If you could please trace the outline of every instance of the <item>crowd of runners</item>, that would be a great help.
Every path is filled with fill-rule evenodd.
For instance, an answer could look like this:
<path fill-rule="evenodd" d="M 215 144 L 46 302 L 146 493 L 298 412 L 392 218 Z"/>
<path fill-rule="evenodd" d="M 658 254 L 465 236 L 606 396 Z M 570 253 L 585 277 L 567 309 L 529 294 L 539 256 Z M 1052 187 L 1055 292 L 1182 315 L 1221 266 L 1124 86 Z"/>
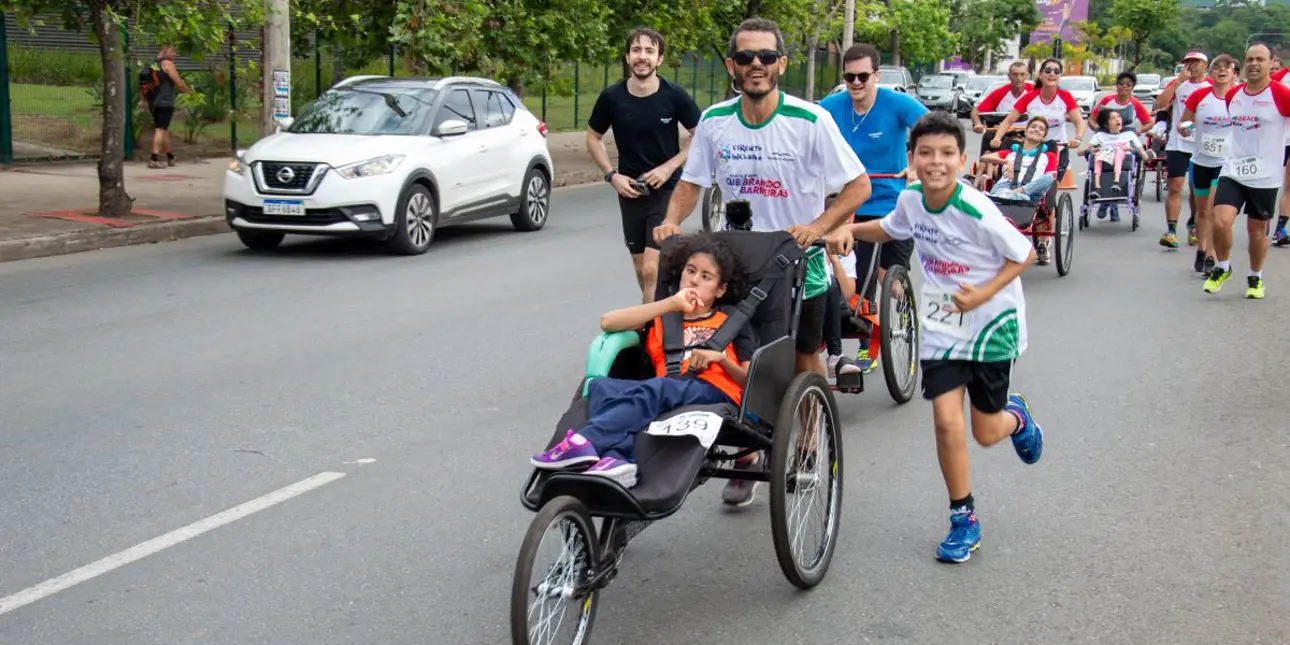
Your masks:
<path fill-rule="evenodd" d="M 674 305 L 691 313 L 698 305 L 673 299 L 653 305 L 661 242 L 678 233 L 706 187 L 750 204 L 753 231 L 787 230 L 803 245 L 827 239 L 832 258 L 811 262 L 797 333 L 797 369 L 834 377 L 846 370 L 866 372 L 874 368 L 864 344 L 855 360 L 845 359 L 826 319 L 837 314 L 840 285 L 856 288 L 855 277 L 912 263 L 915 250 L 922 268 L 924 301 L 940 302 L 932 316 L 920 309 L 923 396 L 933 404 L 938 457 L 950 501 L 951 531 L 937 549 L 938 559 L 961 563 L 979 546 L 980 530 L 969 485 L 966 402 L 970 403 L 971 435 L 984 446 L 1010 439 L 1023 463 L 1038 462 L 1044 436 L 1025 399 L 1010 389 L 1012 366 L 1028 344 L 1020 276 L 1029 264 L 1049 262 L 1045 243 L 1033 244 L 1011 225 L 991 199 L 997 194 L 1041 194 L 1069 165 L 1069 149 L 1081 147 L 1090 128 L 1072 95 L 1058 86 L 1065 66 L 1054 58 L 1039 64 L 1033 84 L 1028 62 L 1016 61 L 1007 68 L 1010 84 L 984 97 L 972 112 L 972 129 L 985 134 L 981 113 L 1007 113 L 1001 125 L 981 144 L 983 161 L 1011 169 L 987 196 L 966 175 L 965 130 L 951 114 L 929 111 L 910 96 L 881 87 L 880 54 L 872 45 L 855 45 L 842 54 L 842 80 L 846 89 L 814 104 L 781 91 L 776 83 L 787 65 L 782 36 L 773 22 L 751 18 L 736 29 L 727 47 L 726 67 L 739 94 L 701 111 L 685 91 L 656 75 L 665 55 L 662 35 L 650 29 L 636 29 L 627 38 L 624 55 L 630 74 L 603 92 L 588 119 L 587 148 L 619 198 L 624 238 L 635 267 L 644 312 L 652 314 Z M 1250 241 L 1247 298 L 1264 298 L 1263 265 L 1269 244 L 1290 245 L 1286 229 L 1290 198 L 1283 195 L 1274 233 L 1269 226 L 1278 208 L 1277 192 L 1290 182 L 1290 81 L 1267 45 L 1254 42 L 1241 57 L 1190 52 L 1183 59 L 1183 69 L 1149 109 L 1132 94 L 1137 77 L 1120 73 L 1115 90 L 1092 110 L 1089 145 L 1114 151 L 1104 159 L 1118 172 L 1126 154 L 1165 159 L 1170 183 L 1162 245 L 1178 249 L 1177 228 L 1185 188 L 1190 186 L 1189 243 L 1198 247 L 1194 269 L 1205 276 L 1204 291 L 1215 294 L 1231 276 L 1232 227 L 1243 210 Z M 723 492 L 724 503 L 741 507 L 754 501 L 756 483 L 734 479 Z M 571 429 L 569 440 L 533 461 L 548 467 L 562 455 L 587 449 Z M 1022 125 L 1026 142 L 1009 161 L 1002 140 L 1014 124 Z M 602 140 L 612 128 L 619 153 L 615 168 Z M 736 351 L 726 370 L 743 370 L 746 351 Z M 760 467 L 758 453 L 737 462 L 736 468 Z M 1165 141 L 1160 153 L 1151 151 L 1141 136 Z M 1116 208 L 1101 207 L 1097 217 L 1119 219 Z M 598 470 L 630 471 L 635 465 L 614 463 Z M 645 405 L 645 400 L 626 395 L 622 405 Z M 728 278 L 714 269 L 712 290 Z M 692 135 L 680 142 L 678 126 Z"/>

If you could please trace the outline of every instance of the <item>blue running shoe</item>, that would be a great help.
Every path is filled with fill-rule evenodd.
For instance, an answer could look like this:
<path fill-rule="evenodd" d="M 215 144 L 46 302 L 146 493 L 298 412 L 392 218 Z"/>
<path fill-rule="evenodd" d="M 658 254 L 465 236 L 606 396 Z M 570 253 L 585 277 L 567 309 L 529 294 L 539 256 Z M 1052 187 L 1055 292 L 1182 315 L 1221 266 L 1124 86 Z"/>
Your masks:
<path fill-rule="evenodd" d="M 1017 453 L 1024 463 L 1033 464 L 1039 461 L 1043 451 L 1043 433 L 1041 428 L 1034 420 L 1028 404 L 1023 395 L 1014 393 L 1009 395 L 1005 410 L 1019 414 L 1023 420 L 1023 427 L 1016 433 L 1011 436 L 1012 442 Z"/>
<path fill-rule="evenodd" d="M 937 550 L 937 559 L 943 562 L 959 563 L 966 562 L 971 556 L 971 552 L 979 548 L 980 536 L 980 525 L 973 512 L 951 514 L 951 529 L 947 537 L 939 546 Z"/>

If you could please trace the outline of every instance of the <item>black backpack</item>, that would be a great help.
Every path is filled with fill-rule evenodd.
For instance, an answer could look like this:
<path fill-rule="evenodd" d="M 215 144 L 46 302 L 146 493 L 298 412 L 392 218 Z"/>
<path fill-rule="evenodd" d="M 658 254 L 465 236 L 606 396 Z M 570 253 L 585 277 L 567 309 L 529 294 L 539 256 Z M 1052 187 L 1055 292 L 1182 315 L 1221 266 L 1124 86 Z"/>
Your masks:
<path fill-rule="evenodd" d="M 155 98 L 160 85 L 162 72 L 157 64 L 154 63 L 146 67 L 141 67 L 139 74 L 139 85 L 141 94 L 148 102 L 152 102 Z"/>

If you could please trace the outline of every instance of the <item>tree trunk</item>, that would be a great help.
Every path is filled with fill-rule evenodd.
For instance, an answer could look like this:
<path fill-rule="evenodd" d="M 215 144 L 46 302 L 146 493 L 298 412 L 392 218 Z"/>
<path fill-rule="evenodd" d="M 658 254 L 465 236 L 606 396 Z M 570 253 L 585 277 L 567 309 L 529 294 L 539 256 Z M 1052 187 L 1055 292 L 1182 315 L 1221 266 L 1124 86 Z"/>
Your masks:
<path fill-rule="evenodd" d="M 343 49 L 339 42 L 332 42 L 330 47 L 332 59 L 332 80 L 330 86 L 334 86 L 345 78 L 346 68 Z"/>
<path fill-rule="evenodd" d="M 93 25 L 99 44 L 103 74 L 103 107 L 101 151 L 98 166 L 99 188 L 99 217 L 121 217 L 129 214 L 134 200 L 125 191 L 123 171 L 125 135 L 125 110 L 126 70 L 120 29 L 108 11 L 110 0 L 88 0 Z"/>
<path fill-rule="evenodd" d="M 518 96 L 523 98 L 524 94 L 524 80 L 520 77 L 516 76 L 506 79 L 506 85 Z"/>
<path fill-rule="evenodd" d="M 816 73 L 816 67 L 814 57 L 819 45 L 820 35 L 820 30 L 817 26 L 813 31 L 808 41 L 807 66 L 807 72 L 805 96 L 810 100 L 814 100 L 815 95 Z"/>
<path fill-rule="evenodd" d="M 894 66 L 901 66 L 900 43 L 900 37 L 898 31 L 892 29 L 891 36 L 891 56 L 892 60 L 891 64 Z"/>

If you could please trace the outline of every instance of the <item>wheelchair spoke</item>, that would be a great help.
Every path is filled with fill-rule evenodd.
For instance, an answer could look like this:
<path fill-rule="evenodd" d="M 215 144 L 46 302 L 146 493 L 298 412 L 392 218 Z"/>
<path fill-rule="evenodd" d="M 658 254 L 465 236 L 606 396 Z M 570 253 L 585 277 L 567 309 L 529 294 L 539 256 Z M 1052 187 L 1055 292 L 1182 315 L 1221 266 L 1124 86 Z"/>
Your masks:
<path fill-rule="evenodd" d="M 832 450 L 828 416 L 821 400 L 816 395 L 803 399 L 804 408 L 799 408 L 794 429 L 801 428 L 801 436 L 792 444 L 796 447 L 786 474 L 789 481 L 781 482 L 791 494 L 792 501 L 787 513 L 793 555 L 799 566 L 805 569 L 813 569 L 823 554 L 828 538 L 828 511 L 829 501 L 826 497 L 831 491 L 831 463 Z"/>
<path fill-rule="evenodd" d="M 534 576 L 541 576 L 541 580 L 531 584 L 531 603 L 528 610 L 529 642 L 534 644 L 579 643 L 585 634 L 586 626 L 583 616 L 586 593 L 579 593 L 580 583 L 584 583 L 590 564 L 586 542 L 587 538 L 570 518 L 561 518 L 550 526 L 538 547 L 539 554 L 548 543 L 546 538 L 555 534 L 559 545 L 555 561 L 547 567 L 534 567 Z M 574 609 L 574 616 L 568 616 L 568 609 Z"/>

